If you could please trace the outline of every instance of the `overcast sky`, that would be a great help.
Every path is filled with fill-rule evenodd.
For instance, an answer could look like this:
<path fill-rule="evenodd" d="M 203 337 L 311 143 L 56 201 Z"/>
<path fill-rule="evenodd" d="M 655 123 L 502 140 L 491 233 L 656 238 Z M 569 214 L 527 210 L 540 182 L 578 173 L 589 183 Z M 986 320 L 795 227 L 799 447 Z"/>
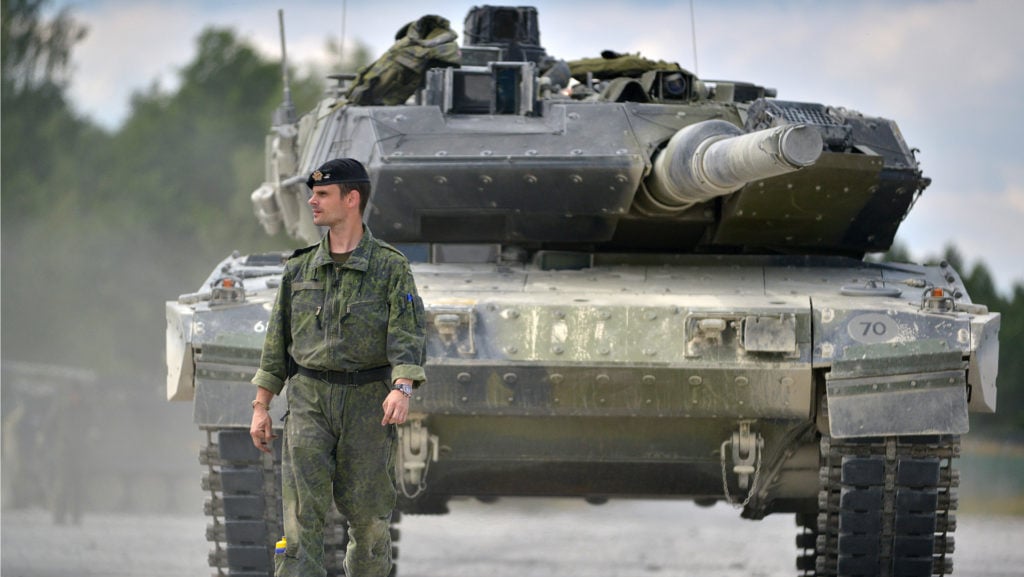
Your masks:
<path fill-rule="evenodd" d="M 603 48 L 674 61 L 706 78 L 744 80 L 775 88 L 780 99 L 820 102 L 897 120 L 909 145 L 918 149 L 923 171 L 933 179 L 898 234 L 917 260 L 938 254 L 950 242 L 961 249 L 968 262 L 986 261 L 1003 291 L 1024 279 L 1024 170 L 1020 142 L 1024 137 L 1024 42 L 1020 25 L 1024 4 L 1015 0 L 810 1 L 694 0 L 697 54 L 695 59 L 689 1 L 538 0 L 524 3 L 538 7 L 542 43 L 552 55 L 566 59 L 596 56 Z M 177 70 L 194 57 L 197 34 L 208 25 L 229 26 L 271 56 L 278 57 L 277 9 L 284 6 L 289 58 L 296 64 L 324 59 L 326 39 L 344 34 L 369 46 L 375 56 L 386 50 L 400 26 L 428 12 L 446 16 L 461 35 L 463 18 L 473 2 L 407 0 L 271 2 L 264 0 L 185 1 L 59 0 L 58 6 L 71 6 L 76 19 L 89 27 L 89 35 L 74 51 L 75 75 L 70 94 L 79 110 L 111 128 L 123 121 L 131 93 L 159 82 L 167 89 L 177 86 Z"/>

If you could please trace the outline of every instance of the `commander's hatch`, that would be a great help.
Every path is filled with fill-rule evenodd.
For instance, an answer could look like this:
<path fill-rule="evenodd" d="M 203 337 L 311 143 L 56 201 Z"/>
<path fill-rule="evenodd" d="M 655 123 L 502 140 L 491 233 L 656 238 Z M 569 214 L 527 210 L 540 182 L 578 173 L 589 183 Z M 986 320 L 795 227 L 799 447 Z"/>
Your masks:
<path fill-rule="evenodd" d="M 427 106 L 439 106 L 444 114 L 477 114 L 529 116 L 534 114 L 536 107 L 536 66 L 531 62 L 492 62 L 485 66 L 465 66 L 461 68 L 438 68 L 428 70 L 423 100 Z"/>

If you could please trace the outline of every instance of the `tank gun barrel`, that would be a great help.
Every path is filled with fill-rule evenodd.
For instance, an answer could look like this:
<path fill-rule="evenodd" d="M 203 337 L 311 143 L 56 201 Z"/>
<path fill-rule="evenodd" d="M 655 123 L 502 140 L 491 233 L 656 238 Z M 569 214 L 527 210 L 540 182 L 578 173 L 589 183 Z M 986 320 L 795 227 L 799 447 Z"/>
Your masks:
<path fill-rule="evenodd" d="M 708 120 L 685 127 L 677 132 L 655 159 L 653 170 L 647 179 L 648 194 L 643 207 L 661 212 L 674 212 L 719 196 L 727 195 L 754 181 L 791 172 L 815 163 L 822 152 L 823 142 L 820 133 L 813 128 L 803 125 L 788 125 L 747 133 L 725 120 Z"/>

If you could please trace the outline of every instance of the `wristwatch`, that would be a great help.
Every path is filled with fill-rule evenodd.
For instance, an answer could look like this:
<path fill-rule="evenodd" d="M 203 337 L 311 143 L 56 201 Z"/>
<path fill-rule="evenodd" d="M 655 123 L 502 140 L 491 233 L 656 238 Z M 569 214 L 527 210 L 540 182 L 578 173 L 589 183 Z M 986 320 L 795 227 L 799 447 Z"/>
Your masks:
<path fill-rule="evenodd" d="M 409 384 L 401 383 L 397 383 L 393 386 L 393 390 L 398 390 L 402 392 L 406 397 L 411 397 L 412 390 L 412 386 Z"/>

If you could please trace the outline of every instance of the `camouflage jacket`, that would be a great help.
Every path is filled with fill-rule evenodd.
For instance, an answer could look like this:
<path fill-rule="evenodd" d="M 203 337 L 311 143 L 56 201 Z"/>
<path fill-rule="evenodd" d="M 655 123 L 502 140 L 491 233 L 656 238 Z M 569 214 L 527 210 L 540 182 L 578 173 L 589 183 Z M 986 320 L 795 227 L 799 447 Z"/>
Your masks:
<path fill-rule="evenodd" d="M 426 379 L 423 366 L 425 354 L 424 316 L 422 301 L 418 295 L 407 259 L 398 250 L 375 238 L 365 226 L 363 236 L 346 263 L 337 265 L 332 259 L 326 234 L 320 244 L 296 251 L 287 262 L 267 328 L 260 366 L 252 382 L 279 395 L 289 374 L 288 365 L 289 354 L 299 365 L 316 370 L 362 370 L 387 365 L 392 366 L 392 379 L 409 378 L 417 386 Z"/>

